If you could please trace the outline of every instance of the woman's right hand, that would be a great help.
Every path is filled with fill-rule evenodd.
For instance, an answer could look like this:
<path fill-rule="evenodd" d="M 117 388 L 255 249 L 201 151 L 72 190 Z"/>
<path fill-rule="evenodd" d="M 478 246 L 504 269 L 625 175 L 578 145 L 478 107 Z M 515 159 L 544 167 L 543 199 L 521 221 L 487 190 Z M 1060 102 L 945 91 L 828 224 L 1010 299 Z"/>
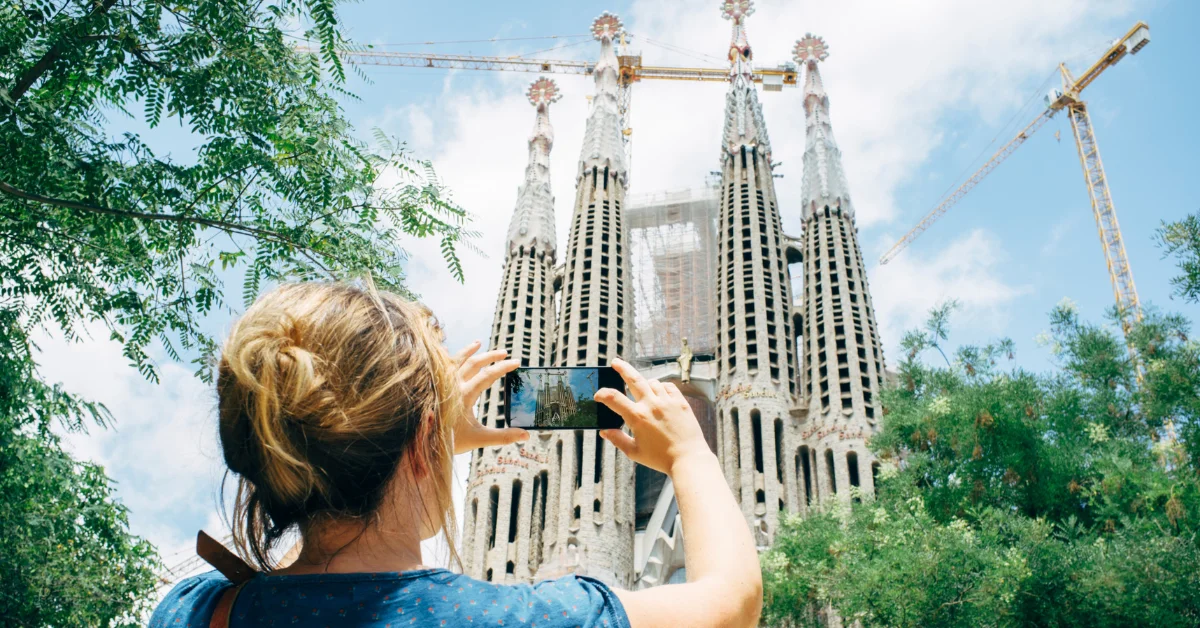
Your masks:
<path fill-rule="evenodd" d="M 695 416 L 686 398 L 674 384 L 646 379 L 629 364 L 619 359 L 613 359 L 612 366 L 622 377 L 629 391 L 637 400 L 632 400 L 621 392 L 610 388 L 602 388 L 596 392 L 594 399 L 612 409 L 623 418 L 633 435 L 618 429 L 601 430 L 600 435 L 637 463 L 670 475 L 677 462 L 695 454 L 712 455 Z"/>

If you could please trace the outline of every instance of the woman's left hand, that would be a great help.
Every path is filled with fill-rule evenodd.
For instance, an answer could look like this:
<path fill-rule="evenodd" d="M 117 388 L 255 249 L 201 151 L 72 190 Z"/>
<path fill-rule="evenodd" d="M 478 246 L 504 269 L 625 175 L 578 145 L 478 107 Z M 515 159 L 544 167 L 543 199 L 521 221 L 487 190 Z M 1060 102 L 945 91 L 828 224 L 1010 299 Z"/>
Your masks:
<path fill-rule="evenodd" d="M 530 437 L 526 430 L 512 427 L 506 428 L 484 427 L 475 415 L 475 405 L 481 393 L 503 376 L 517 368 L 521 362 L 514 359 L 504 359 L 507 354 L 503 349 L 490 351 L 476 355 L 481 346 L 481 341 L 475 341 L 466 347 L 454 357 L 458 370 L 459 383 L 464 407 L 464 416 L 457 422 L 455 430 L 455 455 L 483 447 L 500 446 L 526 440 Z"/>

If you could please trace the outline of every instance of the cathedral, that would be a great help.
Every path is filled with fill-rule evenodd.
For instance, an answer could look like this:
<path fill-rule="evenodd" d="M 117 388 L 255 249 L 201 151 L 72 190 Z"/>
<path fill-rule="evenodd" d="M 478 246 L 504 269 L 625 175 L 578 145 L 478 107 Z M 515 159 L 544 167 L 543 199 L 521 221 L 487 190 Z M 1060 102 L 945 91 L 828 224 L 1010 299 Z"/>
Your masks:
<path fill-rule="evenodd" d="M 770 140 L 754 79 L 753 56 L 744 23 L 753 9 L 749 0 L 722 3 L 723 14 L 732 24 L 728 84 L 720 139 L 719 177 L 705 193 L 662 194 L 627 203 L 628 172 L 619 106 L 620 67 L 613 41 L 621 37 L 621 20 L 606 12 L 591 27 L 601 53 L 592 73 L 595 87 L 575 176 L 575 193 L 568 239 L 559 250 L 549 168 L 554 139 L 549 110 L 560 94 L 553 81 L 541 77 L 527 92 L 536 112 L 525 172 L 507 236 L 507 249 L 490 341 L 526 366 L 596 366 L 621 356 L 649 377 L 676 383 L 688 398 L 761 550 L 770 547 L 784 513 L 804 513 L 873 492 L 878 466 L 864 443 L 877 428 L 884 362 L 849 195 L 818 65 L 828 56 L 824 41 L 809 34 L 795 44 L 794 59 L 803 69 L 803 106 L 806 126 L 801 205 L 778 206 Z M 473 451 L 463 512 L 463 563 L 467 575 L 497 582 L 525 582 L 578 572 L 629 589 L 687 580 L 681 526 L 670 478 L 629 461 L 591 430 L 533 432 L 528 442 Z M 504 424 L 505 402 L 502 381 L 485 393 L 478 413 L 486 425 Z M 798 238 L 782 231 L 781 210 L 803 218 Z M 801 273 L 800 294 L 793 294 L 793 272 Z"/>

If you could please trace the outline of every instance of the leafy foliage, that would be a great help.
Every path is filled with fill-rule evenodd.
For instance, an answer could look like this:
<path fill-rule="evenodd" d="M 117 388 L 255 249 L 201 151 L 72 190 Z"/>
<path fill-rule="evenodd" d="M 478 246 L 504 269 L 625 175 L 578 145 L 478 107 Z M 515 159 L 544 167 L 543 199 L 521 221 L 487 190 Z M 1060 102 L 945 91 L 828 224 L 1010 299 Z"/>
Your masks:
<path fill-rule="evenodd" d="M 62 450 L 54 425 L 70 430 L 112 421 L 105 408 L 70 395 L 38 377 L 31 338 L 45 328 L 75 340 L 97 324 L 122 345 L 126 357 L 147 379 L 158 380 L 151 353 L 160 346 L 172 360 L 191 360 L 206 378 L 215 341 L 206 331 L 205 318 L 250 301 L 270 282 L 371 275 L 379 287 L 404 293 L 402 237 L 436 238 L 454 277 L 463 279 L 457 247 L 470 245 L 469 215 L 450 200 L 429 163 L 411 157 L 403 145 L 377 133 L 372 146 L 356 139 L 337 99 L 354 97 L 344 88 L 345 71 L 336 53 L 345 43 L 337 22 L 336 0 L 21 0 L 0 3 L 0 209 L 0 576 L 0 624 L 9 625 L 99 626 L 134 621 L 152 585 L 156 558 L 150 545 L 128 534 L 126 516 L 101 468 L 75 461 Z M 321 43 L 317 53 L 299 53 L 291 46 L 299 36 Z M 173 153 L 161 149 L 163 141 L 173 141 Z M 226 282 L 242 284 L 228 296 Z"/>
<path fill-rule="evenodd" d="M 1165 255 L 1175 255 L 1182 274 L 1172 279 L 1176 294 L 1191 304 L 1200 301 L 1200 213 L 1190 215 L 1179 221 L 1170 223 L 1164 223 L 1157 232 L 1156 238 Z"/>
<path fill-rule="evenodd" d="M 73 626 L 138 625 L 148 603 L 147 594 L 157 583 L 158 558 L 150 543 L 128 534 L 127 510 L 113 499 L 111 483 L 100 466 L 76 461 L 62 449 L 59 437 L 50 430 L 51 419 L 58 419 L 75 431 L 94 421 L 104 425 L 111 419 L 102 407 L 78 400 L 54 386 L 47 386 L 31 372 L 32 362 L 4 363 L 0 369 L 0 476 L 0 582 L 0 626 Z"/>
<path fill-rule="evenodd" d="M 213 345 L 194 320 L 225 305 L 224 279 L 237 271 L 245 275 L 240 301 L 251 301 L 265 282 L 283 279 L 334 278 L 369 272 L 380 287 L 403 292 L 401 235 L 437 238 L 456 278 L 463 278 L 455 246 L 471 236 L 464 211 L 449 201 L 429 164 L 411 159 L 402 146 L 381 137 L 378 153 L 356 140 L 334 96 L 344 92 L 335 47 L 341 44 L 332 1 L 262 3 L 243 0 L 132 1 L 71 1 L 0 4 L 0 153 L 0 234 L 6 249 L 0 260 L 0 307 L 19 311 L 27 328 L 48 321 L 70 336 L 84 320 L 104 320 L 131 360 L 151 380 L 156 376 L 146 348 L 161 340 L 173 354 L 186 349 L 203 358 Z M 159 125 L 184 127 L 196 147 L 181 157 L 158 154 L 143 137 Z M 295 52 L 285 31 L 292 20 L 312 22 L 309 36 L 322 42 L 320 55 Z M 400 185 L 384 186 L 394 176 Z"/>
<path fill-rule="evenodd" d="M 935 309 L 925 330 L 908 334 L 896 386 L 884 391 L 885 420 L 870 445 L 883 462 L 875 500 L 840 504 L 827 513 L 787 521 L 764 565 L 769 620 L 816 626 L 830 609 L 868 625 L 913 626 L 1044 625 L 1066 626 L 1193 625 L 1200 621 L 1200 468 L 1195 447 L 1200 416 L 1200 344 L 1190 340 L 1185 320 L 1152 312 L 1129 335 L 1146 367 L 1140 386 L 1124 343 L 1105 328 L 1083 323 L 1072 306 L 1064 303 L 1051 312 L 1048 338 L 1059 365 L 1054 372 L 1039 375 L 1004 365 L 1014 355 L 1011 341 L 959 349 L 945 368 L 925 365 L 920 354 L 947 339 L 946 319 L 953 306 Z"/>

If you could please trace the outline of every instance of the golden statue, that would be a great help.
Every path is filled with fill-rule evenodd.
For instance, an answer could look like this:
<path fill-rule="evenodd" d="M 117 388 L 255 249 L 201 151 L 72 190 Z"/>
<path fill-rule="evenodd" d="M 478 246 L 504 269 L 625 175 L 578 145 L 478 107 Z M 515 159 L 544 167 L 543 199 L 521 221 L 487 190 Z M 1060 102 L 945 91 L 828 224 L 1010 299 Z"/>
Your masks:
<path fill-rule="evenodd" d="M 690 382 L 690 372 L 693 356 L 693 354 L 689 347 L 687 338 L 683 336 L 681 352 L 679 356 L 676 360 L 680 367 L 680 382 L 685 383 Z"/>

